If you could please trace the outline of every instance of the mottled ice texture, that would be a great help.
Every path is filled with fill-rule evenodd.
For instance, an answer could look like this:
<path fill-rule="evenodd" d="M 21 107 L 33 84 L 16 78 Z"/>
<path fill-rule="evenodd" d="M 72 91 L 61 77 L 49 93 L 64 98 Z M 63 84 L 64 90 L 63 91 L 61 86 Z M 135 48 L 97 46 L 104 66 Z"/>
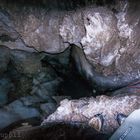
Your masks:
<path fill-rule="evenodd" d="M 81 122 L 86 124 L 96 129 L 98 128 L 102 128 L 98 131 L 100 131 L 104 133 L 110 133 L 114 131 L 119 127 L 118 123 L 115 118 L 118 112 L 126 115 L 128 115 L 135 110 L 140 108 L 140 102 L 139 104 L 140 96 L 136 95 L 124 95 L 122 96 L 116 96 L 112 97 L 104 96 L 97 96 L 95 99 L 94 97 L 88 98 L 84 98 L 77 100 L 70 100 L 66 99 L 62 101 L 61 101 L 60 105 L 54 113 L 50 115 L 47 119 L 44 120 L 42 124 L 44 124 L 48 122 Z M 102 127 L 98 125 L 101 125 L 100 120 L 100 118 L 94 116 L 98 114 L 102 114 L 104 121 Z"/>

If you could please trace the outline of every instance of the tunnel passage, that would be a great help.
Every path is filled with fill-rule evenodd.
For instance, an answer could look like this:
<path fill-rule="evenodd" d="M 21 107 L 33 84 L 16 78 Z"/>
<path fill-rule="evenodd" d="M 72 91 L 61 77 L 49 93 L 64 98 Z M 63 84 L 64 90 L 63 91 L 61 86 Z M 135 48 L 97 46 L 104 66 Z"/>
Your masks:
<path fill-rule="evenodd" d="M 0 0 L 0 108 L 0 129 L 4 128 L 9 131 L 17 126 L 16 122 L 14 127 L 8 126 L 12 123 L 22 119 L 26 122 L 20 125 L 29 126 L 31 121 L 25 119 L 38 117 L 47 123 L 46 131 L 52 135 L 48 129 L 56 131 L 62 128 L 59 132 L 64 133 L 64 126 L 69 133 L 65 133 L 67 137 L 72 135 L 73 131 L 79 131 L 75 137 L 83 137 L 81 132 L 85 132 L 83 139 L 93 138 L 96 139 L 100 138 L 107 139 L 107 135 L 115 131 L 119 126 L 118 122 L 114 119 L 121 114 L 126 116 L 139 107 L 138 99 L 139 99 L 140 84 L 139 45 L 139 2 L 128 0 L 76 0 L 61 1 L 57 0 L 52 1 L 48 0 L 37 1 L 39 0 L 25 1 L 26 0 L 12 1 L 8 0 L 4 1 Z M 44 131 L 43 126 L 38 126 L 38 122 L 36 126 L 31 127 L 31 133 L 27 134 L 32 136 L 36 130 L 40 133 L 40 129 Z M 49 125 L 46 118 L 51 118 L 51 114 L 55 119 Z M 121 112 L 115 110 L 120 107 L 120 103 L 123 106 Z M 114 103 L 117 108 L 113 109 L 108 106 L 113 106 Z M 58 124 L 61 119 L 62 124 Z M 52 127 L 56 125 L 56 130 Z M 69 115 L 64 116 L 66 112 Z M 43 137 L 43 131 L 42 133 L 40 137 Z M 108 134 L 102 135 L 104 132 Z M 56 115 L 57 110 L 59 115 Z M 83 124 L 85 129 L 82 129 Z M 92 129 L 87 126 L 92 126 Z M 103 132 L 98 131 L 103 129 Z M 91 105 L 87 106 L 89 102 Z M 91 112 L 96 114 L 90 114 Z M 70 117 L 72 113 L 73 117 Z M 8 129 L 7 126 L 11 127 Z"/>

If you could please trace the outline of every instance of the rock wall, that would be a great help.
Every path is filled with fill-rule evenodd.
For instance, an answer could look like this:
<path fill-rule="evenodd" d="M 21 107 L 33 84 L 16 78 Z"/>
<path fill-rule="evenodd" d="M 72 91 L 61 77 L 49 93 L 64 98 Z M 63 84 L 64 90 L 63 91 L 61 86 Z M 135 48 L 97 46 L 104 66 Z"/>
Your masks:
<path fill-rule="evenodd" d="M 1 1 L 0 4 L 1 9 L 0 12 L 0 44 L 5 45 L 12 49 L 17 49 L 29 51 L 34 52 L 34 51 L 54 53 L 58 53 L 62 52 L 71 44 L 82 45 L 85 53 L 88 59 L 98 70 L 106 75 L 109 75 L 115 73 L 123 73 L 123 74 L 134 71 L 134 70 L 139 71 L 139 23 L 139 2 L 125 1 L 120 0 L 113 4 L 101 6 L 94 6 L 83 8 L 77 8 L 77 10 L 65 11 L 67 10 L 50 10 L 47 8 L 43 8 L 39 6 L 21 5 L 19 3 L 15 4 L 10 3 Z"/>
<path fill-rule="evenodd" d="M 122 114 L 123 114 L 126 116 L 127 116 L 135 110 L 140 108 L 139 100 L 140 96 L 138 95 L 127 95 L 126 93 L 126 95 L 110 97 L 102 95 L 103 96 L 97 96 L 96 98 L 90 97 L 92 98 L 84 98 L 77 100 L 70 100 L 66 99 L 62 101 L 61 101 L 60 105 L 55 112 L 46 118 L 42 123 L 42 125 L 44 125 L 50 122 L 65 122 L 70 123 L 70 122 L 76 125 L 76 123 L 82 123 L 86 125 L 88 125 L 94 128 L 100 132 L 105 133 L 109 133 L 107 134 L 114 132 L 119 126 L 117 118 L 117 115 Z"/>
<path fill-rule="evenodd" d="M 4 108 L 0 110 L 1 125 L 0 129 L 8 125 L 14 121 L 25 118 L 34 117 L 52 113 L 56 108 L 56 102 L 66 97 L 55 96 L 61 92 L 65 93 L 63 87 L 60 86 L 60 82 L 64 86 L 68 86 L 67 90 L 72 88 L 70 95 L 75 94 L 75 93 L 81 97 L 83 92 L 91 95 L 95 95 L 96 91 L 82 83 L 82 78 L 78 77 L 76 81 L 75 75 L 70 70 L 69 64 L 70 49 L 67 49 L 70 45 L 82 47 L 87 59 L 97 70 L 105 75 L 131 73 L 133 70 L 139 73 L 140 67 L 139 44 L 140 46 L 139 35 L 140 24 L 139 17 L 140 10 L 139 2 L 130 0 L 128 1 L 117 0 L 107 5 L 106 0 L 102 0 L 101 4 L 84 7 L 77 5 L 73 8 L 74 2 L 68 12 L 68 3 L 66 8 L 57 8 L 51 9 L 56 3 L 61 7 L 65 7 L 63 2 L 59 3 L 55 0 L 51 6 L 46 6 L 38 5 L 32 1 L 31 3 L 26 4 L 24 0 L 20 0 L 20 2 L 13 1 L 13 3 L 8 0 L 4 1 L 0 0 L 0 93 L 0 106 L 4 106 Z M 139 108 L 139 102 L 136 107 L 130 106 L 129 101 L 125 103 L 121 103 L 127 112 L 126 108 L 131 109 L 126 115 L 127 115 L 137 108 Z M 129 87 L 117 92 L 121 93 L 129 92 Z M 108 106 L 106 111 L 107 111 L 110 106 L 109 102 L 110 98 L 105 98 Z M 137 85 L 135 89 L 136 94 L 140 92 Z M 113 113 L 108 120 L 113 120 L 114 123 Z M 134 93 L 134 87 L 132 87 L 131 93 Z M 139 100 L 139 97 L 134 97 L 134 99 Z M 64 79 L 70 79 L 69 83 Z M 137 75 L 130 75 L 130 77 L 134 77 Z M 120 104 L 119 99 L 116 105 Z M 125 96 L 121 99 L 125 101 Z M 104 111 L 105 115 L 109 113 Z M 72 101 L 68 101 L 65 103 L 69 103 Z M 2 120 L 5 116 L 6 120 Z M 58 93 L 58 87 L 60 91 Z M 93 105 L 91 104 L 91 110 Z"/>

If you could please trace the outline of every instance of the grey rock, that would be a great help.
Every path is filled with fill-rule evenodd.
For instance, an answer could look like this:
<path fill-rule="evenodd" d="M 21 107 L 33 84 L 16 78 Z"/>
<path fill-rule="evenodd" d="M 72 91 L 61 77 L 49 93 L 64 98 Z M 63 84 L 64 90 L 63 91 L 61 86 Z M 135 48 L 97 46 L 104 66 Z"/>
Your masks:
<path fill-rule="evenodd" d="M 40 105 L 40 109 L 44 112 L 45 115 L 48 115 L 52 113 L 56 110 L 56 104 L 52 103 L 45 103 Z"/>
<path fill-rule="evenodd" d="M 15 100 L 15 101 L 11 103 L 6 107 L 7 109 L 8 110 L 17 114 L 23 119 L 34 117 L 36 117 L 40 116 L 40 114 L 38 110 L 36 108 L 24 106 L 22 102 L 19 100 Z"/>
<path fill-rule="evenodd" d="M 1 29 L 0 36 L 0 40 L 1 42 L 5 42 L 8 41 L 6 42 L 10 41 L 14 42 L 18 37 L 19 35 L 16 31 L 11 28 L 6 24 L 1 21 L 0 22 L 0 31 Z"/>
<path fill-rule="evenodd" d="M 117 59 L 116 63 L 116 67 L 121 73 L 125 73 L 124 74 L 129 72 L 130 73 L 133 71 L 139 71 L 140 65 L 140 48 L 139 50 L 140 43 L 140 39 L 139 41 L 140 36 L 139 32 L 140 32 L 140 19 L 139 15 L 140 11 L 139 1 L 133 1 L 129 0 L 131 1 L 123 1 L 123 3 L 119 2 L 121 3 L 118 2 L 121 8 L 119 9 L 121 9 L 117 15 L 116 13 L 116 16 L 118 20 L 118 24 L 119 34 L 121 38 L 121 45 L 120 54 Z"/>
<path fill-rule="evenodd" d="M 55 100 L 57 105 L 60 104 L 61 101 L 65 99 L 67 99 L 71 100 L 72 99 L 71 96 L 53 96 L 52 98 Z"/>
<path fill-rule="evenodd" d="M 33 75 L 41 71 L 42 70 L 42 66 L 40 61 L 40 57 L 39 54 L 27 52 L 28 51 L 14 50 L 12 51 L 11 52 L 11 57 L 10 57 L 13 64 L 19 73 L 29 75 Z"/>
<path fill-rule="evenodd" d="M 61 36 L 64 42 L 66 42 L 72 44 L 80 44 L 81 40 L 84 36 L 86 32 L 85 31 L 84 25 L 83 14 L 85 12 L 84 10 L 86 9 L 81 9 L 79 10 L 68 12 L 63 16 L 62 23 L 60 25 L 59 33 Z"/>
<path fill-rule="evenodd" d="M 29 7 L 20 7 L 20 9 L 16 6 L 13 8 L 16 10 L 10 9 L 12 8 L 8 9 L 7 8 L 5 4 L 0 2 L 1 4 L 0 6 L 4 8 L 2 9 L 7 9 L 10 14 L 10 18 L 11 17 L 9 22 L 14 24 L 14 28 L 20 35 L 20 43 L 24 44 L 27 46 L 32 46 L 36 49 L 34 50 L 43 51 L 57 53 L 61 52 L 66 48 L 63 43 L 63 41 L 59 35 L 59 28 L 58 28 L 61 21 L 61 17 L 60 19 L 61 13 L 57 15 L 57 12 L 53 11 L 55 12 L 51 11 L 50 14 L 48 11 L 41 8 L 40 7 L 37 11 L 33 9 L 35 8 Z M 12 45 L 10 41 L 10 44 L 7 42 L 6 42 L 9 47 L 13 46 L 17 47 L 17 45 L 16 43 Z M 6 24 L 6 18 L 4 21 L 5 21 Z M 23 48 L 18 48 L 21 49 Z"/>
<path fill-rule="evenodd" d="M 132 2 L 131 0 L 125 1 L 116 1 L 116 5 L 111 5 L 110 8 L 106 5 L 99 7 L 93 6 L 89 7 L 81 8 L 75 11 L 60 11 L 50 10 L 41 8 L 35 8 L 28 6 L 20 6 L 12 3 L 8 5 L 7 2 L 0 0 L 0 6 L 5 10 L 0 10 L 0 21 L 1 29 L 0 33 L 2 41 L 0 43 L 7 46 L 12 49 L 20 49 L 20 50 L 46 52 L 53 54 L 62 52 L 69 47 L 69 44 L 73 44 L 77 45 L 81 44 L 88 60 L 89 60 L 91 64 L 95 66 L 97 70 L 106 75 L 125 73 L 131 73 L 134 69 L 138 72 L 140 63 L 139 52 L 139 47 L 140 43 L 139 38 L 139 29 L 140 25 L 139 16 L 139 1 Z M 13 39 L 15 40 L 13 43 Z"/>
<path fill-rule="evenodd" d="M 41 100 L 43 99 L 38 98 L 40 97 L 34 96 L 27 96 L 25 97 L 21 97 L 20 99 L 25 106 L 29 106 L 33 105 L 38 104 L 43 101 Z"/>
<path fill-rule="evenodd" d="M 46 124 L 50 122 L 71 122 L 75 123 L 76 122 L 80 123 L 84 123 L 97 130 L 101 132 L 102 133 L 110 134 L 114 132 L 119 126 L 118 122 L 114 119 L 114 115 L 115 116 L 119 113 L 129 116 L 135 110 L 140 108 L 140 104 L 139 99 L 140 101 L 140 96 L 137 94 L 130 95 L 126 94 L 127 95 L 115 96 L 112 97 L 103 95 L 95 97 L 76 99 L 78 100 L 70 100 L 66 99 L 62 101 L 61 101 L 60 105 L 53 114 L 52 114 L 45 119 L 42 124 Z M 100 118 L 97 117 L 101 116 L 100 117 Z"/>
<path fill-rule="evenodd" d="M 14 28 L 14 26 L 10 18 L 10 16 L 8 12 L 2 9 L 0 9 L 0 31 L 1 29 L 0 34 L 0 39 L 2 42 L 7 41 L 15 41 L 19 36 L 19 35 Z"/>
<path fill-rule="evenodd" d="M 38 95 L 45 99 L 46 98 L 48 97 L 46 96 L 52 96 L 57 94 L 57 90 L 59 85 L 62 80 L 59 78 L 56 79 L 48 82 L 44 82 L 33 85 L 32 92 L 30 93 Z"/>
<path fill-rule="evenodd" d="M 1 74 L 7 70 L 7 67 L 10 60 L 10 52 L 8 48 L 4 46 L 0 45 L 0 74 Z"/>
<path fill-rule="evenodd" d="M 52 96 L 57 94 L 57 90 L 60 83 L 61 81 L 62 83 L 62 79 L 58 77 L 56 73 L 52 68 L 48 66 L 44 71 L 40 72 L 36 75 L 34 76 L 33 80 L 33 84 L 31 93 L 37 95 L 42 98 L 46 100 L 46 99 L 51 98 L 48 96 Z"/>
<path fill-rule="evenodd" d="M 1 129 L 16 121 L 21 119 L 20 116 L 17 115 L 17 114 L 10 111 L 4 110 L 6 109 L 0 109 L 0 129 Z"/>
<path fill-rule="evenodd" d="M 6 10 L 2 9 L 0 9 L 0 45 L 4 45 L 9 47 L 11 49 L 17 49 L 26 50 L 32 52 L 35 50 L 31 48 L 29 48 L 27 47 L 24 41 L 20 38 L 20 34 L 16 31 L 14 24 L 12 21 L 12 19 L 10 15 Z"/>
<path fill-rule="evenodd" d="M 58 77 L 56 73 L 52 67 L 48 66 L 40 72 L 37 73 L 33 78 L 33 84 L 36 85 L 47 82 L 54 80 Z"/>
<path fill-rule="evenodd" d="M 85 10 L 84 13 L 84 26 L 86 30 L 86 34 L 81 40 L 82 45 L 85 53 L 88 59 L 89 60 L 93 63 L 96 64 L 100 64 L 103 66 L 108 66 L 112 64 L 117 54 L 118 50 L 120 47 L 117 31 L 117 21 L 115 15 L 108 9 L 104 7 L 101 7 L 97 8 L 90 8 Z"/>
<path fill-rule="evenodd" d="M 1 106 L 7 103 L 8 101 L 8 93 L 14 89 L 14 86 L 10 79 L 6 78 L 2 77 L 4 78 L 0 78 L 0 106 Z"/>
<path fill-rule="evenodd" d="M 7 37 L 9 36 L 2 36 L 2 40 L 3 38 L 4 37 L 9 41 L 4 40 L 6 41 L 0 41 L 0 45 L 2 45 L 6 46 L 11 49 L 16 50 L 14 49 L 19 50 L 21 50 L 31 52 L 35 52 L 37 51 L 33 49 L 35 48 L 29 47 L 27 47 L 27 46 L 22 39 L 18 38 L 18 39 L 14 41 L 10 39 L 12 38 Z"/>
<path fill-rule="evenodd" d="M 15 83 L 16 87 L 16 91 L 15 95 L 17 95 L 17 97 L 26 96 L 29 94 L 32 89 L 32 77 L 30 76 L 31 77 L 22 74 L 21 73 L 19 78 L 18 76 L 18 80 L 17 78 Z"/>

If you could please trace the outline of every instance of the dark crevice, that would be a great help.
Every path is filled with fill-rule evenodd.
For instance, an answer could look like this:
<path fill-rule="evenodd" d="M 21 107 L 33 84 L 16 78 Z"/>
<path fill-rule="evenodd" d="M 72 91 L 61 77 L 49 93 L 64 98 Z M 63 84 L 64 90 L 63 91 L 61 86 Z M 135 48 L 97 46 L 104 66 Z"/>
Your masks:
<path fill-rule="evenodd" d="M 69 96 L 74 99 L 78 99 L 82 97 L 88 97 L 93 96 L 92 92 L 92 88 L 86 80 L 84 79 L 77 73 L 75 68 L 73 66 L 70 71 L 66 74 L 68 75 L 63 75 L 63 81 L 60 86 L 59 89 L 59 91 L 58 91 L 60 95 L 67 96 Z"/>
<path fill-rule="evenodd" d="M 14 39 L 9 36 L 5 34 L 1 34 L 3 35 L 0 35 L 0 40 L 3 42 L 12 41 L 13 42 L 17 39 Z"/>
<path fill-rule="evenodd" d="M 62 78 L 63 80 L 60 85 L 57 92 L 58 92 L 58 95 L 63 96 L 69 96 L 74 99 L 77 99 L 83 97 L 88 97 L 93 95 L 92 92 L 92 88 L 86 80 L 78 73 L 73 61 L 72 60 L 70 57 L 69 63 L 64 65 L 65 64 L 60 64 L 59 59 L 61 57 L 61 53 L 60 55 L 59 53 L 60 57 L 59 57 L 56 55 L 52 55 L 45 57 L 41 60 L 42 64 L 44 67 L 49 65 L 54 69 L 58 76 Z M 68 51 L 64 51 L 62 54 L 65 53 L 70 50 L 67 50 Z M 95 97 L 95 94 L 94 95 Z"/>

